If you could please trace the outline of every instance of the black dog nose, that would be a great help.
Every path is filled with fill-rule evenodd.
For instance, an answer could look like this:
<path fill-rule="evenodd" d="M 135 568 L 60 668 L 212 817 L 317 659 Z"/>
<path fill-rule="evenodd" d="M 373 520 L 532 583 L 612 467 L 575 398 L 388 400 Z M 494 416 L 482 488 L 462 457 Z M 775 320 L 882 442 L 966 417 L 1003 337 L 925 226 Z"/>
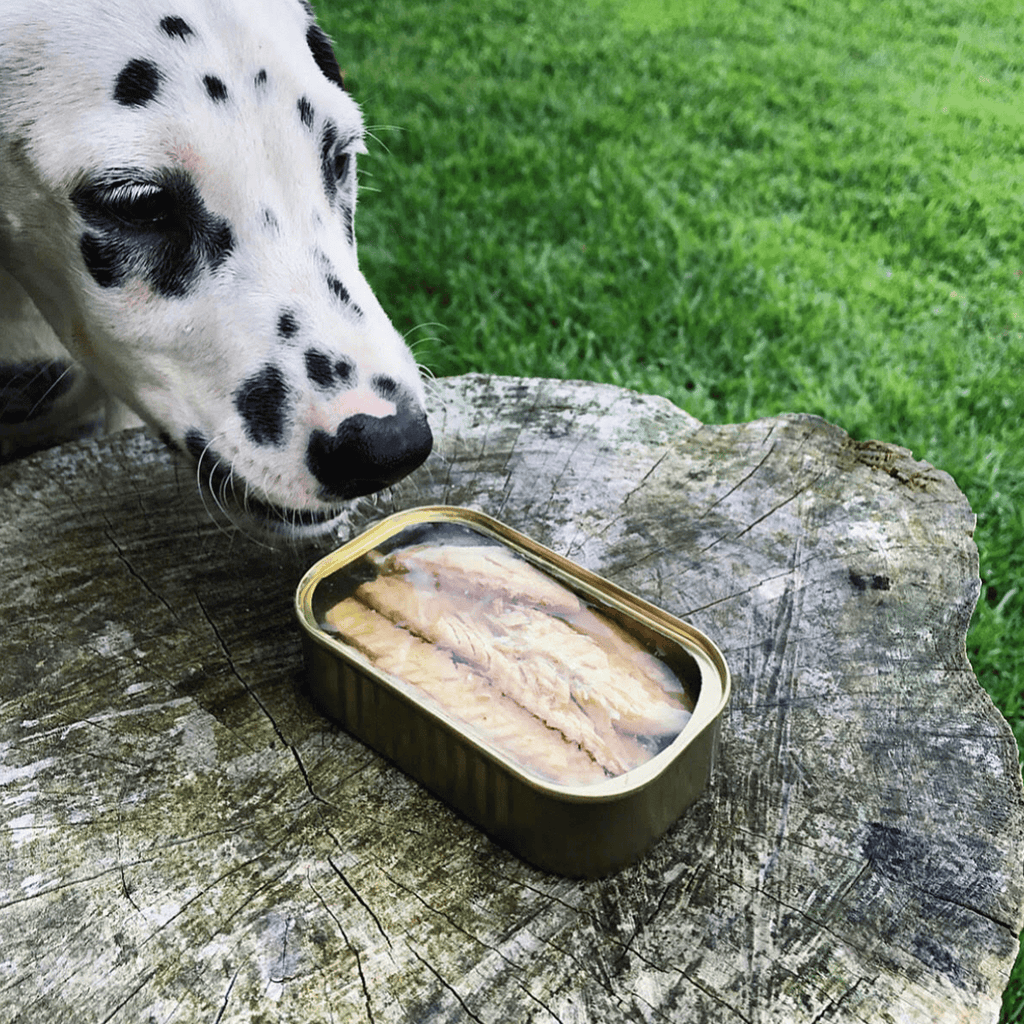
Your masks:
<path fill-rule="evenodd" d="M 307 466 L 321 486 L 320 497 L 329 500 L 346 500 L 378 491 L 400 480 L 425 461 L 432 449 L 433 437 L 425 413 L 418 404 L 403 396 L 396 403 L 396 412 L 391 416 L 377 417 L 365 414 L 356 414 L 342 421 L 333 435 L 323 430 L 314 430 L 309 439 L 306 458 Z"/>

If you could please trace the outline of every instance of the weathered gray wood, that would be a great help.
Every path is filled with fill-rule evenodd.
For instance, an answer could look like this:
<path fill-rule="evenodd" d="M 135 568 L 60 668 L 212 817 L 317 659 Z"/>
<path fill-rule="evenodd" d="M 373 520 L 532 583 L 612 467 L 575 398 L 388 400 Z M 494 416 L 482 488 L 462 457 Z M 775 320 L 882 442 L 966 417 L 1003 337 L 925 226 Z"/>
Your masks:
<path fill-rule="evenodd" d="M 784 417 L 736 426 L 704 427 L 663 400 L 596 385 L 469 377 L 438 383 L 439 454 L 387 498 L 355 509 L 352 528 L 396 507 L 443 501 L 477 506 L 692 621 L 721 643 L 734 671 L 734 698 L 724 722 L 720 762 L 710 790 L 641 863 L 601 882 L 566 881 L 523 865 L 367 749 L 324 721 L 304 697 L 299 643 L 291 612 L 293 587 L 318 550 L 269 551 L 209 520 L 186 472 L 140 432 L 68 446 L 0 469 L 0 1019 L 45 1022 L 601 1021 L 914 1022 L 994 1021 L 1022 922 L 1022 790 L 1013 736 L 972 675 L 963 640 L 979 587 L 971 509 L 948 477 L 889 444 L 858 444 L 818 418 Z"/>

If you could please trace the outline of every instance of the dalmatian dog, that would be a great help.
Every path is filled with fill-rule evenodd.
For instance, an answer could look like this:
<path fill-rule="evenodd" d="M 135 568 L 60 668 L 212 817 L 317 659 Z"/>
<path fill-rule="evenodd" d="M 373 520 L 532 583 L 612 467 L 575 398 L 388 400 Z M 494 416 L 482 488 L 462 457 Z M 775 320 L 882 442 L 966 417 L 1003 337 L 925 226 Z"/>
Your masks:
<path fill-rule="evenodd" d="M 306 0 L 0 0 L 0 435 L 23 445 L 104 411 L 108 430 L 139 418 L 195 467 L 200 482 L 239 517 L 289 536 L 326 532 L 349 500 L 388 487 L 424 461 L 432 448 L 421 377 L 413 358 L 358 268 L 354 223 L 357 156 L 366 152 L 361 112 L 345 88 L 332 47 Z"/>

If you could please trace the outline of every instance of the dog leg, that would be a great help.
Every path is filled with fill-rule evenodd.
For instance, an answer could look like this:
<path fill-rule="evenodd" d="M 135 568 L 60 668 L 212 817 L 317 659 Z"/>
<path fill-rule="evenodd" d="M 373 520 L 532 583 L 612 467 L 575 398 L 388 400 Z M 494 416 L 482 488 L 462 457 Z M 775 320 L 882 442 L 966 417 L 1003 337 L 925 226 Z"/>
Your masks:
<path fill-rule="evenodd" d="M 0 462 L 69 440 L 99 433 L 103 424 L 105 393 L 93 379 L 76 365 L 20 285 L 0 266 Z"/>

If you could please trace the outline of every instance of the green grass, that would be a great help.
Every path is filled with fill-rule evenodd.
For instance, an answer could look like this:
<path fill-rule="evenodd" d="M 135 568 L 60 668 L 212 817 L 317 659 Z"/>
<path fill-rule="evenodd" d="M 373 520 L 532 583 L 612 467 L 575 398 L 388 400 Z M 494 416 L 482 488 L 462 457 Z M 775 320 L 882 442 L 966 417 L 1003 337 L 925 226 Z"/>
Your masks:
<path fill-rule="evenodd" d="M 424 363 L 439 376 L 469 371 L 594 379 L 663 395 L 706 422 L 735 422 L 785 411 L 817 412 L 859 437 L 897 442 L 955 477 L 977 513 L 983 592 L 967 641 L 978 677 L 1024 742 L 1024 116 L 1024 20 L 1020 3 L 1007 0 L 598 0 L 492 0 L 486 5 L 457 0 L 324 0 L 319 4 L 352 87 L 380 143 L 361 163 L 360 252 L 365 272 Z M 1018 966 L 1005 1002 L 1003 1022 L 1024 1022 L 1024 971 Z"/>

